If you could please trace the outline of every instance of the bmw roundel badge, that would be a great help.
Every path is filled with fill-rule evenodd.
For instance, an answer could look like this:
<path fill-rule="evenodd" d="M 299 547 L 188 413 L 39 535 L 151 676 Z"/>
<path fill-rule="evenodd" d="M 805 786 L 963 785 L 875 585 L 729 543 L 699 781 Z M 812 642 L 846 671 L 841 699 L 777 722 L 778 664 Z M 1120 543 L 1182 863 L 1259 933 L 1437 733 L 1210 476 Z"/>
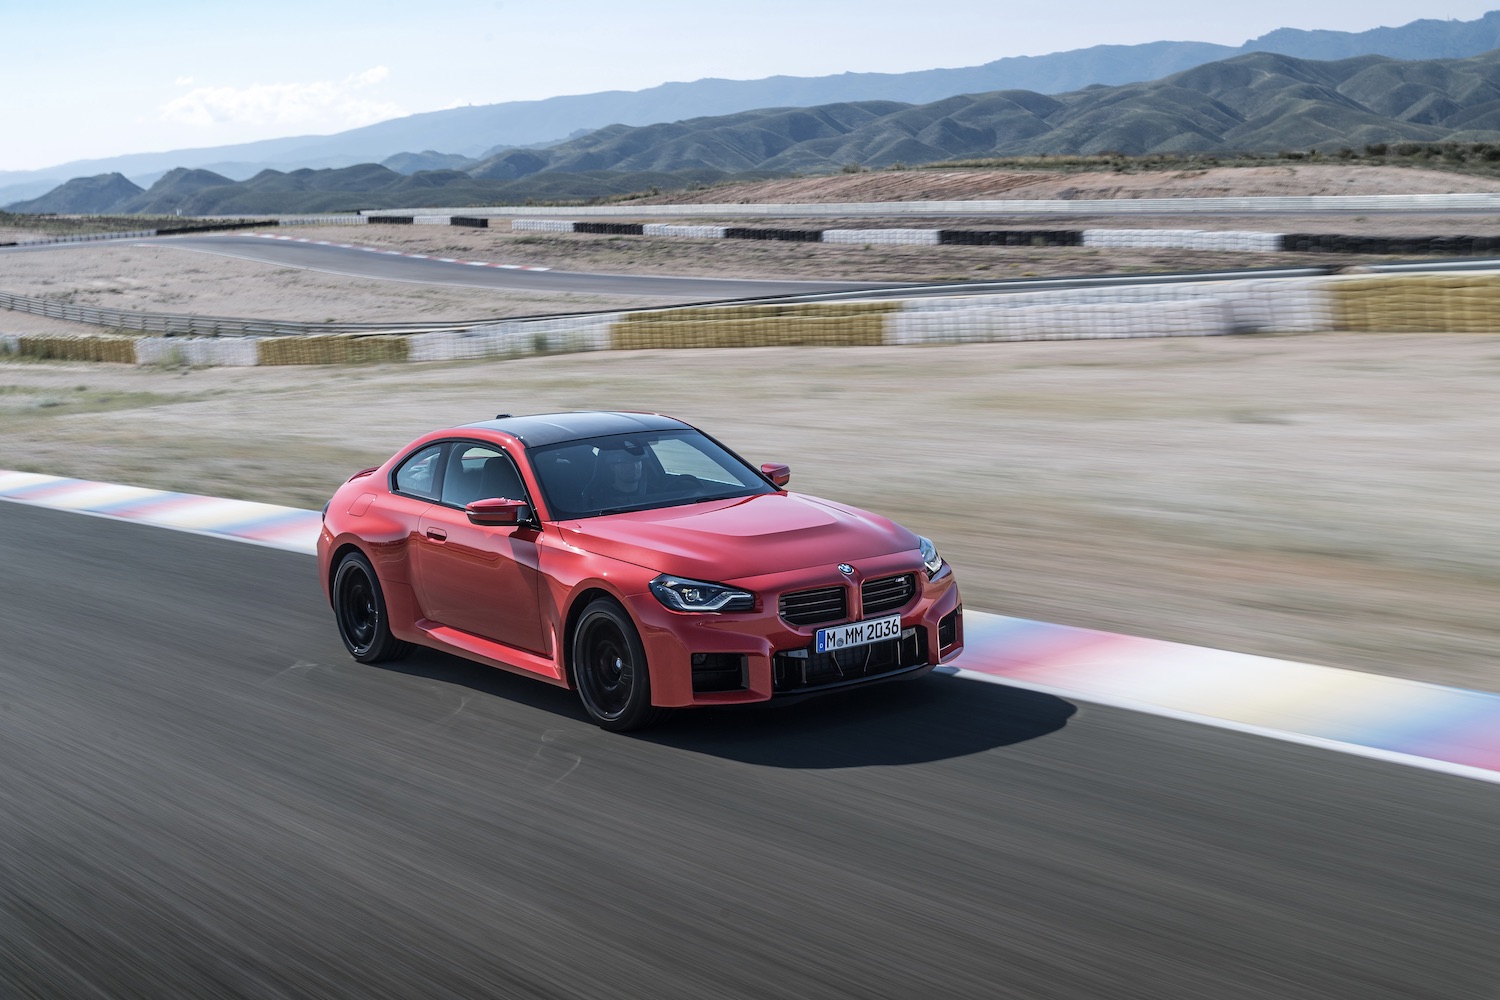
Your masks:
<path fill-rule="evenodd" d="M 842 574 L 848 576 L 852 575 L 854 572 L 854 567 L 851 565 L 846 563 L 842 563 L 837 566 L 838 571 Z"/>

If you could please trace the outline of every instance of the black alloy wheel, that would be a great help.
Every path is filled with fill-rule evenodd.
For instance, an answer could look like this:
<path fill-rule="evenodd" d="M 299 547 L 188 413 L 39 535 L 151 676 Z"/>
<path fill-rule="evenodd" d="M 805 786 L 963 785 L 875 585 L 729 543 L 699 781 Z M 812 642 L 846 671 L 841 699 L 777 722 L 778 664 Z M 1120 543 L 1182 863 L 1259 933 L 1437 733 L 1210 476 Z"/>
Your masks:
<path fill-rule="evenodd" d="M 571 661 L 575 685 L 587 714 L 603 729 L 619 732 L 643 728 L 657 722 L 664 713 L 651 704 L 650 681 L 644 649 L 635 626 L 623 609 L 610 598 L 597 598 L 585 608 L 575 627 Z"/>
<path fill-rule="evenodd" d="M 375 571 L 366 557 L 359 552 L 350 552 L 339 562 L 332 588 L 333 607 L 341 638 L 353 658 L 362 663 L 375 663 L 400 657 L 408 651 L 409 645 L 397 639 L 390 631 L 385 601 Z"/>

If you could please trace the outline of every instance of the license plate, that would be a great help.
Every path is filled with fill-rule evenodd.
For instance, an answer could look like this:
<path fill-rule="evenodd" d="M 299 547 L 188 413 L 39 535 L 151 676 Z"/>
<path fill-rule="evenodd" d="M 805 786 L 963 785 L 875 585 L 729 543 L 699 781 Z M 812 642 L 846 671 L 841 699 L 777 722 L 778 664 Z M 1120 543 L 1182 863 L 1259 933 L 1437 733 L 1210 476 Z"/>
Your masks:
<path fill-rule="evenodd" d="M 901 630 L 901 618 L 899 613 L 881 618 L 821 629 L 816 632 L 815 652 L 822 653 L 863 645 L 899 637 Z"/>

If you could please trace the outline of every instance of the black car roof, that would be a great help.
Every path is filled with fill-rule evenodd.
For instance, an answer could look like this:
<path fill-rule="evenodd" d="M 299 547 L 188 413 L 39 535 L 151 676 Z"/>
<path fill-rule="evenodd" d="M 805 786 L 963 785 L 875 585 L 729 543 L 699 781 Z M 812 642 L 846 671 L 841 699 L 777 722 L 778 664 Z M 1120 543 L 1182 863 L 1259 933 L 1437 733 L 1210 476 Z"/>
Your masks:
<path fill-rule="evenodd" d="M 547 445 L 593 437 L 647 430 L 683 429 L 689 426 L 681 421 L 658 414 L 600 411 L 571 412 L 499 417 L 461 426 L 502 431 L 517 438 L 529 447 Z"/>

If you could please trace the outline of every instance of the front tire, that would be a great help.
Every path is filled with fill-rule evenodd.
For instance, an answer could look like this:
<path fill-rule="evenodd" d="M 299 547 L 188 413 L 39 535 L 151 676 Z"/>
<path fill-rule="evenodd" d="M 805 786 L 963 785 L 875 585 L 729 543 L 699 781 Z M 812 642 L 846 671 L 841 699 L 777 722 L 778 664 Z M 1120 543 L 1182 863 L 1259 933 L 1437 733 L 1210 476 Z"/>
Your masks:
<path fill-rule="evenodd" d="M 597 598 L 585 608 L 574 631 L 571 662 L 575 687 L 590 718 L 603 729 L 620 732 L 645 728 L 660 720 L 665 711 L 651 704 L 649 671 L 643 646 L 633 622 L 618 604 L 607 598 Z"/>
<path fill-rule="evenodd" d="M 361 552 L 349 552 L 340 562 L 332 585 L 333 608 L 340 635 L 351 656 L 361 663 L 376 663 L 400 658 L 410 651 L 410 645 L 397 639 L 390 630 L 386 605 L 377 576 L 370 562 Z"/>

